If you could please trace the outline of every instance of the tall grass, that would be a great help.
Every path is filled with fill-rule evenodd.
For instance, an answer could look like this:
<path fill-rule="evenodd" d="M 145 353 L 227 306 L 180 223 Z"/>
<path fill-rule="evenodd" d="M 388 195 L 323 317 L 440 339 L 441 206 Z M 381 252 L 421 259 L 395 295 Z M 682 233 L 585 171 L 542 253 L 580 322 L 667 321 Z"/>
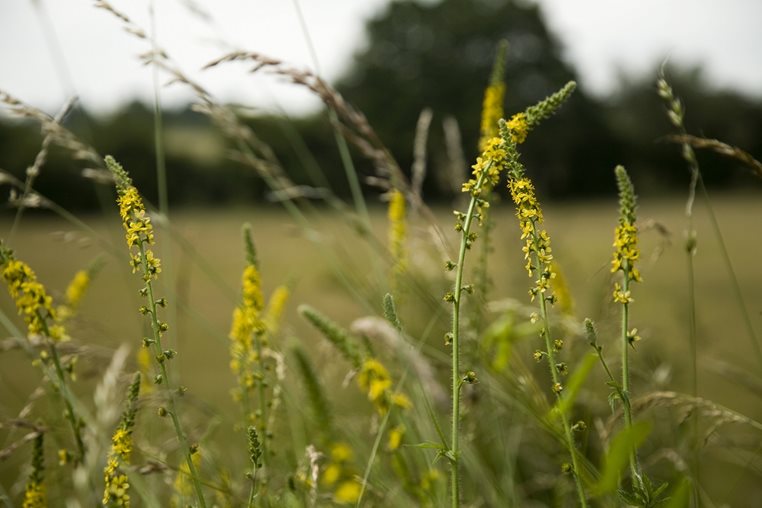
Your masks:
<path fill-rule="evenodd" d="M 16 417 L 3 417 L 1 459 L 24 465 L 19 471 L 3 471 L 1 497 L 7 505 L 46 506 L 59 499 L 68 506 L 233 506 L 266 507 L 331 506 L 696 506 L 744 500 L 715 487 L 697 467 L 704 460 L 725 464 L 706 450 L 711 439 L 744 456 L 741 462 L 723 458 L 750 480 L 744 484 L 752 497 L 762 450 L 747 445 L 758 442 L 762 426 L 753 408 L 741 411 L 702 397 L 697 384 L 701 355 L 696 293 L 694 195 L 698 187 L 709 203 L 690 142 L 718 147 L 755 168 L 760 164 L 742 150 L 686 136 L 679 101 L 663 79 L 659 86 L 691 170 L 686 251 L 689 353 L 662 360 L 680 369 L 688 362 L 692 388 L 686 395 L 663 376 L 656 349 L 642 353 L 634 309 L 647 304 L 632 285 L 649 266 L 640 257 L 646 229 L 636 215 L 636 194 L 628 173 L 619 165 L 612 176 L 619 188 L 620 210 L 607 213 L 615 226 L 613 263 L 604 283 L 606 296 L 597 326 L 574 315 L 570 289 L 559 268 L 584 247 L 551 246 L 552 221 L 546 219 L 528 169 L 521 161 L 521 144 L 530 136 L 543 138 L 541 125 L 573 98 L 573 81 L 538 103 L 507 117 L 503 109 L 505 87 L 505 44 L 500 45 L 485 93 L 479 153 L 461 190 L 469 196 L 463 210 L 455 210 L 455 234 L 446 232 L 420 195 L 425 171 L 425 136 L 432 119 L 422 113 L 416 146 L 417 164 L 410 177 L 397 164 L 366 118 L 320 77 L 257 53 L 237 51 L 211 61 L 207 69 L 244 61 L 308 89 L 325 102 L 343 154 L 352 143 L 375 167 L 372 182 L 387 203 L 386 236 L 373 223 L 351 160 L 345 160 L 353 203 L 295 185 L 268 146 L 227 107 L 189 75 L 143 29 L 103 0 L 98 5 L 152 49 L 146 60 L 194 93 L 198 111 L 211 118 L 232 143 L 236 158 L 266 181 L 305 240 L 312 242 L 329 269 L 318 294 L 302 304 L 297 280 L 273 280 L 276 271 L 265 262 L 282 249 L 264 234 L 256 219 L 244 228 L 242 245 L 219 247 L 244 259 L 238 292 L 225 266 L 209 262 L 171 221 L 155 232 L 153 222 L 168 215 L 158 92 L 156 114 L 157 175 L 161 189 L 158 211 L 145 202 L 124 168 L 62 126 L 64 114 L 53 118 L 2 92 L 0 100 L 10 111 L 40 121 L 47 133 L 26 180 L 6 179 L 22 194 L 7 243 L 0 251 L 0 270 L 24 327 L 3 313 L 0 318 L 11 338 L 3 354 L 18 350 L 43 374 Z M 92 166 L 103 182 L 112 183 L 128 249 L 35 192 L 34 185 L 51 145 L 60 145 Z M 100 258 L 77 274 L 66 291 L 51 290 L 11 248 L 26 226 L 21 211 L 30 206 L 45 206 L 94 238 Z M 132 364 L 141 374 L 122 373 L 124 351 L 81 341 L 90 325 L 78 305 L 99 282 L 101 265 L 117 260 L 120 271 L 136 273 L 135 308 L 111 308 L 114 315 L 134 316 Z M 206 295 L 199 308 L 177 306 L 176 324 L 162 317 L 182 274 L 180 263 L 167 273 L 152 250 L 159 234 L 216 284 L 222 296 Z M 519 254 L 531 280 L 528 295 L 517 300 L 488 287 Z M 192 325 L 210 344 L 230 352 L 227 361 L 177 364 L 207 346 L 172 335 Z M 329 208 L 350 214 L 334 243 L 319 222 L 317 207 L 300 199 L 306 194 L 320 197 Z M 755 356 L 760 348 L 725 244 L 722 253 Z M 497 253 L 499 264 L 489 254 L 499 224 L 509 223 L 515 240 Z M 230 391 L 232 396 L 203 398 L 197 382 L 190 391 L 184 384 L 212 372 L 215 394 Z M 220 305 L 234 316 L 229 329 L 203 316 L 205 306 Z M 498 192 L 511 197 L 519 225 L 491 206 Z M 355 300 L 355 317 L 332 304 L 336 285 Z M 761 397 L 759 373 L 740 370 L 754 401 Z M 90 402 L 91 381 L 78 379 L 78 372 L 103 379 Z M 123 405 L 103 392 L 118 392 L 127 393 Z M 172 280 L 158 287 L 159 274 Z M 91 304 L 107 310 L 107 300 Z M 478 241 L 485 250 L 472 255 Z"/>

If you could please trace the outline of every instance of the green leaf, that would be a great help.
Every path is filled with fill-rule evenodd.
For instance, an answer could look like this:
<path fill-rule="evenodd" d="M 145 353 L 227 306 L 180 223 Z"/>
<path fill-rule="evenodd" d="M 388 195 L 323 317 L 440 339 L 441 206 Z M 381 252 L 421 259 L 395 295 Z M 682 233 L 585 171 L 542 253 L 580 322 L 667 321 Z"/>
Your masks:
<path fill-rule="evenodd" d="M 624 429 L 617 434 L 612 440 L 608 452 L 604 458 L 602 471 L 599 482 L 594 486 L 593 491 L 596 495 L 600 495 L 614 491 L 617 487 L 618 480 L 622 472 L 628 465 L 630 453 L 638 449 L 652 430 L 650 422 L 637 422 L 632 427 Z"/>
<path fill-rule="evenodd" d="M 689 505 L 689 501 L 691 486 L 691 482 L 687 477 L 683 477 L 672 492 L 669 498 L 667 498 L 667 502 L 664 506 L 664 508 L 683 508 Z"/>
<path fill-rule="evenodd" d="M 551 410 L 550 415 L 557 414 L 558 411 L 568 414 L 576 399 L 582 386 L 587 378 L 597 360 L 596 354 L 588 354 L 583 359 L 573 373 L 569 376 L 568 380 L 564 385 L 564 389 L 562 397 L 558 400 Z"/>

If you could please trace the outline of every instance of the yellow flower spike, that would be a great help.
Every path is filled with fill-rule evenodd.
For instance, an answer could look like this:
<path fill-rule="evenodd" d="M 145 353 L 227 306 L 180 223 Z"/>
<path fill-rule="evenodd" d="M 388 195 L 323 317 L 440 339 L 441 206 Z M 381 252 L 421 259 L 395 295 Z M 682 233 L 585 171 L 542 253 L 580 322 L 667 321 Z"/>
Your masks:
<path fill-rule="evenodd" d="M 633 185 L 623 166 L 617 166 L 615 171 L 620 198 L 620 213 L 619 224 L 616 226 L 613 245 L 614 249 L 611 271 L 613 273 L 620 271 L 624 274 L 625 280 L 624 290 L 620 289 L 618 283 L 615 284 L 614 297 L 614 302 L 626 304 L 632 301 L 629 295 L 629 282 L 641 282 L 641 277 L 636 265 L 640 255 L 638 244 L 638 231 L 635 224 L 637 203 Z"/>
<path fill-rule="evenodd" d="M 149 380 L 152 378 L 151 373 L 151 369 L 152 359 L 150 349 L 144 346 L 139 348 L 136 354 L 136 360 L 139 371 L 141 375 L 141 384 L 140 391 L 146 394 L 151 393 L 154 389 L 154 384 Z"/>
<path fill-rule="evenodd" d="M 499 83 L 491 84 L 486 88 L 483 103 L 481 123 L 481 131 L 482 135 L 479 144 L 479 149 L 483 152 L 486 148 L 487 142 L 498 134 L 498 122 L 503 116 L 503 107 L 505 92 L 505 83 Z"/>
<path fill-rule="evenodd" d="M 389 195 L 388 215 L 389 225 L 389 248 L 393 264 L 391 277 L 392 279 L 392 286 L 396 285 L 396 280 L 397 276 L 404 272 L 407 266 L 405 246 L 406 234 L 406 202 L 404 194 L 395 188 Z"/>
<path fill-rule="evenodd" d="M 174 493 L 172 497 L 171 505 L 177 507 L 186 505 L 181 503 L 181 499 L 191 496 L 193 493 L 193 487 L 190 478 L 190 469 L 187 463 L 183 462 L 180 467 L 173 483 Z M 199 470 L 201 463 L 201 455 L 200 450 L 197 448 L 193 451 L 191 459 L 196 469 Z"/>
<path fill-rule="evenodd" d="M 290 289 L 286 285 L 281 285 L 276 288 L 270 297 L 264 319 L 263 320 L 266 328 L 271 335 L 276 334 L 280 326 L 281 319 L 290 295 Z"/>
<path fill-rule="evenodd" d="M 504 82 L 506 53 L 508 45 L 506 40 L 502 40 L 499 44 L 496 53 L 489 84 L 485 90 L 482 109 L 481 120 L 481 125 L 479 145 L 479 150 L 484 151 L 487 143 L 490 139 L 498 135 L 498 121 L 503 117 L 504 111 L 503 107 L 505 92 L 505 86 Z"/>
<path fill-rule="evenodd" d="M 80 270 L 75 275 L 67 288 L 65 293 L 67 306 L 71 309 L 76 309 L 79 305 L 90 284 L 90 273 L 86 270 Z"/>
<path fill-rule="evenodd" d="M 112 436 L 110 451 L 107 460 L 107 464 L 104 470 L 104 490 L 102 504 L 108 506 L 119 506 L 130 507 L 129 489 L 130 485 L 123 468 L 129 465 L 133 446 L 132 433 L 135 423 L 135 418 L 137 411 L 137 404 L 141 383 L 141 376 L 138 372 L 134 377 L 128 391 L 127 406 L 122 416 L 118 427 Z"/>
<path fill-rule="evenodd" d="M 32 470 L 25 486 L 24 498 L 22 504 L 22 508 L 47 508 L 47 502 L 46 487 L 44 481 L 44 464 L 43 433 L 38 433 L 34 441 L 34 445 L 32 457 Z"/>
<path fill-rule="evenodd" d="M 494 186 L 499 182 L 500 174 L 507 168 L 508 155 L 507 151 L 501 138 L 497 136 L 488 140 L 485 144 L 485 148 L 472 167 L 472 178 L 462 186 L 462 191 L 479 194 L 481 190 L 476 188 L 479 179 L 484 176 L 486 186 Z"/>
<path fill-rule="evenodd" d="M 343 442 L 339 442 L 334 445 L 331 449 L 330 455 L 332 460 L 339 463 L 348 462 L 352 460 L 354 455 L 352 448 L 348 444 Z"/>
<path fill-rule="evenodd" d="M 12 251 L 3 247 L 0 253 L 0 261 L 2 265 L 2 276 L 8 287 L 9 293 L 16 305 L 19 315 L 23 316 L 29 335 L 45 335 L 57 342 L 68 339 L 63 327 L 57 323 L 57 311 L 53 308 L 52 299 L 48 294 L 44 286 L 38 281 L 34 272 L 27 264 L 14 258 Z"/>

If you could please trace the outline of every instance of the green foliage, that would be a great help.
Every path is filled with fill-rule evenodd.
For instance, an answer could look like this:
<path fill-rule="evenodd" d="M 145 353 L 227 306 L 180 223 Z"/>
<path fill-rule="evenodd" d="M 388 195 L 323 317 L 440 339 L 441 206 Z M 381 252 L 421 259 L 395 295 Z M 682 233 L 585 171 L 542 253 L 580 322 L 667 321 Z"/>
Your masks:
<path fill-rule="evenodd" d="M 652 430 L 652 423 L 645 421 L 641 421 L 633 424 L 631 427 L 623 429 L 611 440 L 608 451 L 605 455 L 603 461 L 603 465 L 599 480 L 592 490 L 599 495 L 612 492 L 617 489 L 618 481 L 628 464 L 629 458 L 631 453 L 642 445 Z"/>

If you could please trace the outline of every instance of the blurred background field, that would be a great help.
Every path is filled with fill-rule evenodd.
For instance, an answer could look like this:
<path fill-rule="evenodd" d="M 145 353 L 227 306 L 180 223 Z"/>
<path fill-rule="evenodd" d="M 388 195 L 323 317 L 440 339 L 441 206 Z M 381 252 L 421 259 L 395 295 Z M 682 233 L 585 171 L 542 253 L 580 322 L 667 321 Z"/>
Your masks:
<path fill-rule="evenodd" d="M 237 281 L 244 262 L 240 226 L 251 222 L 260 260 L 265 294 L 286 281 L 293 286 L 293 298 L 284 321 L 286 342 L 297 339 L 307 345 L 328 377 L 340 374 L 345 367 L 328 345 L 295 313 L 297 304 L 310 303 L 347 327 L 360 316 L 380 313 L 380 301 L 359 300 L 357 293 L 373 294 L 378 279 L 384 279 L 385 268 L 366 252 L 357 235 L 334 212 L 318 211 L 311 217 L 312 231 L 306 232 L 295 226 L 287 214 L 274 209 L 240 209 L 230 210 L 184 210 L 171 216 L 177 242 L 167 241 L 168 234 L 159 229 L 159 248 L 165 263 L 165 276 L 175 280 L 167 291 L 176 307 L 171 318 L 184 381 L 195 396 L 224 411 L 234 411 L 228 393 L 234 381 L 229 369 L 228 335 L 232 310 L 238 299 Z M 61 293 L 74 273 L 100 255 L 106 261 L 70 330 L 76 342 L 108 351 L 125 342 L 135 351 L 144 332 L 135 311 L 140 304 L 135 280 L 129 276 L 128 261 L 121 248 L 121 227 L 113 216 L 85 215 L 81 218 L 94 232 L 82 231 L 64 220 L 41 216 L 27 217 L 12 243 L 18 254 L 37 270 L 39 277 L 53 292 Z M 644 283 L 635 286 L 634 322 L 643 338 L 634 357 L 635 385 L 651 383 L 654 370 L 660 373 L 663 386 L 688 392 L 688 355 L 685 254 L 682 247 L 685 222 L 683 201 L 677 198 L 650 200 L 645 196 L 639 212 L 644 224 L 659 223 L 642 231 Z M 726 372 L 729 366 L 754 372 L 756 362 L 716 239 L 710 235 L 707 215 L 700 205 L 697 210 L 698 252 L 696 256 L 700 378 L 699 389 L 702 396 L 751 416 L 762 417 L 758 394 L 750 393 Z M 571 289 L 578 316 L 588 316 L 602 323 L 602 339 L 612 351 L 617 349 L 615 308 L 609 301 L 611 245 L 617 204 L 614 200 L 547 205 L 546 218 L 556 256 Z M 762 205 L 754 194 L 719 194 L 712 200 L 730 255 L 737 270 L 745 303 L 759 334 L 762 311 L 762 272 L 757 267 L 762 241 L 758 231 Z M 492 298 L 525 301 L 527 283 L 513 211 L 507 206 L 495 207 L 494 249 L 489 263 L 495 277 Z M 19 350 L 1 356 L 4 411 L 12 415 L 27 400 L 29 383 L 39 375 Z M 436 325 L 424 335 L 425 322 L 416 312 L 432 307 L 413 291 L 403 297 L 411 310 L 401 309 L 410 326 L 436 350 L 450 321 L 446 305 L 437 303 Z M 443 268 L 425 253 L 426 231 L 413 232 L 413 272 L 437 281 Z M 375 233 L 383 242 L 386 224 L 382 210 L 373 211 Z M 451 211 L 439 207 L 437 214 L 445 231 L 450 231 Z M 1 305 L 7 317 L 16 313 L 6 298 Z M 84 373 L 89 371 L 87 359 L 82 359 Z M 0 226 L 6 232 L 11 225 L 5 220 Z M 422 251 L 415 255 L 417 237 Z M 487 319 L 495 320 L 500 313 L 494 312 Z M 437 301 L 438 292 L 428 296 Z"/>

